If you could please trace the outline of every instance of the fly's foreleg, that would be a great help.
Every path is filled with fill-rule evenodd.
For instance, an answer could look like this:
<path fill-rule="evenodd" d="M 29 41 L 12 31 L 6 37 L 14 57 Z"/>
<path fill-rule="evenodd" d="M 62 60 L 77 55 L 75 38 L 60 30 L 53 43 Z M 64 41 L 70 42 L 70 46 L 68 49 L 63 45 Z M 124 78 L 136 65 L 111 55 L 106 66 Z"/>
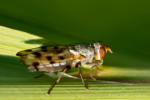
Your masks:
<path fill-rule="evenodd" d="M 97 63 L 88 64 L 91 66 L 90 71 L 90 76 L 92 80 L 96 80 L 96 78 L 94 78 L 93 71 L 94 67 L 95 68 L 100 71 L 102 70 L 98 68 L 98 66 L 103 64 L 103 60 L 100 61 L 95 62 Z"/>
<path fill-rule="evenodd" d="M 96 78 L 94 78 L 93 73 L 93 68 L 98 67 L 95 65 L 91 67 L 90 70 L 90 76 L 92 80 L 96 80 Z"/>

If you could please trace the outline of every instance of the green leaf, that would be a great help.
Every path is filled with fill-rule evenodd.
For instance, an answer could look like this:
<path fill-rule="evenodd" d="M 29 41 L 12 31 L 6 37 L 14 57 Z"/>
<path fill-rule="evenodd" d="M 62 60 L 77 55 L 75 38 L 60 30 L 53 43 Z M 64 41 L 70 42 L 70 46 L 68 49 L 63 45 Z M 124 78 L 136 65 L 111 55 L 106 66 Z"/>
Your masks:
<path fill-rule="evenodd" d="M 1 26 L 0 27 L 0 55 L 1 53 L 0 60 L 0 99 L 3 100 L 15 99 L 18 100 L 50 100 L 48 99 L 55 100 L 77 100 L 77 99 L 81 100 L 102 99 L 100 100 L 109 99 L 116 99 L 120 100 L 125 99 L 148 100 L 150 97 L 150 85 L 147 83 L 150 83 L 150 70 L 149 65 L 150 63 L 138 58 L 134 58 L 133 56 L 128 55 L 114 54 L 107 56 L 104 60 L 104 66 L 100 66 L 101 72 L 94 70 L 95 76 L 98 80 L 97 81 L 93 81 L 89 79 L 89 66 L 84 66 L 82 69 L 84 73 L 84 78 L 87 79 L 85 83 L 88 83 L 89 90 L 85 90 L 80 79 L 63 78 L 58 85 L 57 84 L 50 96 L 46 95 L 47 90 L 54 81 L 55 80 L 46 76 L 42 77 L 38 79 L 34 79 L 33 77 L 38 75 L 41 73 L 35 73 L 27 72 L 25 65 L 19 63 L 18 59 L 15 55 L 18 51 L 30 48 L 38 47 L 42 44 L 38 41 L 30 41 L 32 40 L 40 40 L 48 42 L 47 40 L 35 35 L 29 33 L 16 30 Z M 73 71 L 67 72 L 72 75 L 77 75 L 77 70 L 71 69 Z M 123 66 L 120 65 L 122 62 Z M 117 60 L 119 64 L 116 63 Z M 29 41 L 31 42 L 25 42 Z"/>

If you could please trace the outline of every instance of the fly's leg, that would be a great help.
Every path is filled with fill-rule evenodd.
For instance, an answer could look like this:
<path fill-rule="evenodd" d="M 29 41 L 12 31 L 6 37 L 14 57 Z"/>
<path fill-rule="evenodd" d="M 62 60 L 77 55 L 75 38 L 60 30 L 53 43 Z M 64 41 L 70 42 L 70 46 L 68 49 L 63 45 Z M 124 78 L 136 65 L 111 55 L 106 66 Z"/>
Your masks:
<path fill-rule="evenodd" d="M 96 80 L 96 78 L 94 78 L 93 73 L 93 68 L 98 67 L 95 65 L 91 67 L 90 70 L 90 76 L 92 80 Z"/>
<path fill-rule="evenodd" d="M 47 75 L 52 78 L 56 78 L 60 75 L 59 74 L 57 75 L 52 72 L 45 72 L 39 75 L 34 77 L 35 78 L 39 78 L 44 76 Z M 61 73 L 61 72 L 60 71 L 60 73 Z M 65 77 L 65 74 L 64 75 Z"/>
<path fill-rule="evenodd" d="M 95 68 L 100 71 L 102 70 L 98 68 L 98 65 L 102 65 L 103 64 L 103 60 L 102 60 L 99 62 L 94 64 L 90 69 L 90 76 L 92 80 L 96 80 L 96 78 L 94 78 L 93 73 L 93 69 Z"/>
<path fill-rule="evenodd" d="M 62 71 L 64 72 L 61 72 L 60 76 L 58 78 L 55 82 L 49 89 L 47 93 L 50 94 L 53 89 L 58 82 L 59 84 L 60 79 L 62 78 L 64 74 L 67 70 L 67 68 L 66 68 Z"/>
<path fill-rule="evenodd" d="M 94 67 L 95 68 L 100 71 L 103 71 L 97 67 L 99 66 L 97 65 L 95 65 L 91 67 L 90 70 L 90 76 L 92 80 L 96 80 L 96 78 L 94 78 L 93 71 Z"/>
<path fill-rule="evenodd" d="M 101 59 L 98 65 L 102 65 L 103 63 L 103 59 Z"/>
<path fill-rule="evenodd" d="M 81 69 L 80 66 L 81 68 L 81 63 L 79 63 L 81 62 L 77 63 L 76 67 L 78 67 L 79 74 L 83 84 L 86 90 L 87 89 L 88 91 L 88 87 L 86 85 L 82 75 Z"/>
<path fill-rule="evenodd" d="M 35 78 L 39 78 L 44 76 L 48 74 L 48 72 L 44 72 L 46 73 L 43 73 L 39 75 L 34 77 Z"/>

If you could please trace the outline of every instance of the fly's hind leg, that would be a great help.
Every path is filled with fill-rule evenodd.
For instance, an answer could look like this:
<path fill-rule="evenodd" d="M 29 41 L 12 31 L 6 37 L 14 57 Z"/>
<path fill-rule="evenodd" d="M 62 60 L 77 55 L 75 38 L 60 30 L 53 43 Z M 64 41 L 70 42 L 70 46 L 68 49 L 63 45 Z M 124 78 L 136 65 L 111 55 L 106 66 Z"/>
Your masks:
<path fill-rule="evenodd" d="M 40 75 L 34 77 L 34 78 L 38 78 L 42 77 L 49 74 L 47 73 L 49 72 L 43 72 L 45 73 L 41 73 Z"/>
<path fill-rule="evenodd" d="M 53 89 L 58 82 L 59 84 L 59 82 L 63 76 L 64 74 L 67 70 L 67 68 L 66 68 L 62 71 L 64 72 L 61 72 L 60 76 L 58 78 L 55 82 L 49 89 L 47 93 L 50 94 Z"/>
<path fill-rule="evenodd" d="M 83 84 L 86 90 L 87 89 L 88 91 L 88 89 L 87 85 L 86 85 L 82 75 L 81 69 L 80 66 L 81 68 L 81 63 L 80 62 L 76 64 L 76 67 L 78 67 L 79 74 Z"/>

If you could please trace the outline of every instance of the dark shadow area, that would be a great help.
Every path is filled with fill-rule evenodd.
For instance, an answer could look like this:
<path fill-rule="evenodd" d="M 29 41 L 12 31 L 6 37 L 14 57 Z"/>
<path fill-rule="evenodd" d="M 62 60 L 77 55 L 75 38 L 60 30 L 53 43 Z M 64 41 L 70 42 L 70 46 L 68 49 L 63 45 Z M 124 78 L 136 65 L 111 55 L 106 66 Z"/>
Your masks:
<path fill-rule="evenodd" d="M 56 44 L 52 41 L 51 41 L 44 39 L 33 39 L 25 41 L 25 43 L 30 44 L 37 44 L 48 45 L 52 44 L 50 45 L 54 45 Z"/>

